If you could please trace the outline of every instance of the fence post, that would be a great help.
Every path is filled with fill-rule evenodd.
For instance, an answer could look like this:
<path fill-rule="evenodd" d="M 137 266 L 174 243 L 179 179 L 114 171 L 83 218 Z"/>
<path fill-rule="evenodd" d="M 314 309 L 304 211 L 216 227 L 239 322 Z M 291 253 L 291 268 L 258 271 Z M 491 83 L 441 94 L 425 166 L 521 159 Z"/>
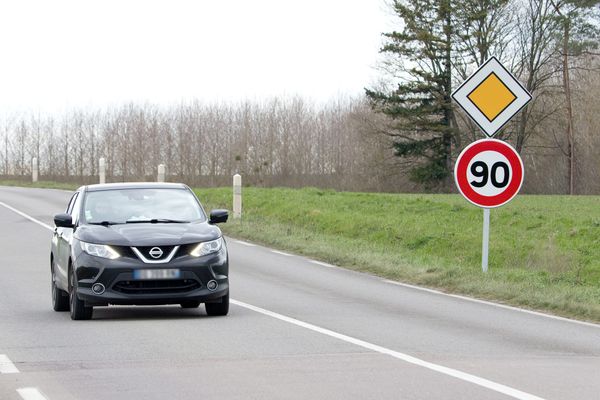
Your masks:
<path fill-rule="evenodd" d="M 235 174 L 233 177 L 233 219 L 240 219 L 242 212 L 242 180 L 241 175 Z"/>
<path fill-rule="evenodd" d="M 38 160 L 35 156 L 32 160 L 32 182 L 37 182 L 38 180 Z"/>
<path fill-rule="evenodd" d="M 100 184 L 104 184 L 105 182 L 105 172 L 106 168 L 105 157 L 104 159 L 103 157 L 99 159 L 99 182 Z"/>
<path fill-rule="evenodd" d="M 163 164 L 159 164 L 158 167 L 158 171 L 157 182 L 165 182 L 165 165 Z"/>

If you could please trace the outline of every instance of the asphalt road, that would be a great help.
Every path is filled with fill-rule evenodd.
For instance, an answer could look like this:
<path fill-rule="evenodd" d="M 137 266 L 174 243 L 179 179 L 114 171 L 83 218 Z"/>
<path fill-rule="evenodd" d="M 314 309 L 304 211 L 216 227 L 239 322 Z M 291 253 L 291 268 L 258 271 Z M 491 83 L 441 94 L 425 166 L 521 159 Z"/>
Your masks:
<path fill-rule="evenodd" d="M 569 321 L 413 288 L 228 238 L 231 261 L 231 295 L 234 300 L 228 317 L 206 317 L 203 308 L 185 311 L 176 306 L 97 308 L 92 321 L 71 321 L 67 313 L 57 313 L 51 310 L 49 263 L 50 238 L 53 214 L 63 211 L 70 195 L 65 191 L 0 187 L 0 400 L 141 399 L 435 399 L 600 399 L 600 326 Z"/>

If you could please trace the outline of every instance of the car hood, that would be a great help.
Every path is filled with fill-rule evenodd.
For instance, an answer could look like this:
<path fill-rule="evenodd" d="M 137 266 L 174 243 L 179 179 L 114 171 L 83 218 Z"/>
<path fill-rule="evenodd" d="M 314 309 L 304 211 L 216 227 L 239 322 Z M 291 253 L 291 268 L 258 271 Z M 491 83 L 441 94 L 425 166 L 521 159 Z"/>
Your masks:
<path fill-rule="evenodd" d="M 78 228 L 75 235 L 79 240 L 92 243 L 113 245 L 120 246 L 135 246 L 176 245 L 193 243 L 212 240 L 221 236 L 221 232 L 219 228 L 206 222 L 199 223 L 194 221 L 193 223 L 144 223 L 111 225 L 107 226 L 97 225 L 83 225 Z"/>

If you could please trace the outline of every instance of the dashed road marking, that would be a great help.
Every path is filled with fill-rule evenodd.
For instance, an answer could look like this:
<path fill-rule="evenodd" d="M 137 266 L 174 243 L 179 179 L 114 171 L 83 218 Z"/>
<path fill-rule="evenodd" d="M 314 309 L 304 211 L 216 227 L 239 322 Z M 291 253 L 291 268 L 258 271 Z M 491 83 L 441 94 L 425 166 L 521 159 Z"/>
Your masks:
<path fill-rule="evenodd" d="M 250 247 L 256 247 L 256 245 L 251 243 L 245 242 L 240 240 L 234 239 L 234 243 L 235 242 L 242 245 Z"/>
<path fill-rule="evenodd" d="M 293 255 L 288 253 L 283 252 L 275 250 L 271 250 L 271 252 L 281 255 L 289 257 L 293 257 Z"/>
<path fill-rule="evenodd" d="M 29 387 L 27 388 L 23 388 L 17 389 L 18 394 L 20 395 L 23 400 L 47 400 L 47 399 L 37 388 L 33 388 Z"/>
<path fill-rule="evenodd" d="M 20 372 L 12 362 L 6 355 L 2 354 L 0 354 L 0 373 L 3 374 L 7 374 L 18 373 Z"/>
<path fill-rule="evenodd" d="M 308 261 L 314 264 L 329 268 L 338 268 L 337 266 L 323 262 L 314 260 L 310 260 Z"/>

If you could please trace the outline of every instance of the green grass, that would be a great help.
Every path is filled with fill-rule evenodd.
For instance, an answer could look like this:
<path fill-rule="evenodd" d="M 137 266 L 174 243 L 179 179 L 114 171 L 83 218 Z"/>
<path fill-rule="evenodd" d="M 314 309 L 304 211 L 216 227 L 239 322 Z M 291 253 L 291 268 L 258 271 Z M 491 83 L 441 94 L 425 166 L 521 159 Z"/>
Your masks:
<path fill-rule="evenodd" d="M 600 322 L 600 197 L 536 196 L 519 196 L 509 204 L 491 211 L 490 253 L 488 274 L 481 273 L 481 246 L 482 210 L 470 205 L 458 195 L 348 193 L 314 189 L 270 189 L 244 188 L 244 212 L 242 222 L 232 221 L 222 226 L 228 235 L 262 243 L 353 269 L 412 283 L 572 317 Z M 231 188 L 197 189 L 196 193 L 207 208 L 231 208 Z"/>
<path fill-rule="evenodd" d="M 227 234 L 311 257 L 345 267 L 415 284 L 581 319 L 600 322 L 600 196 L 519 196 L 509 204 L 491 211 L 489 273 L 481 273 L 481 246 L 482 212 L 458 195 L 350 193 L 315 189 L 272 189 L 244 188 L 244 210 L 242 222 L 233 220 L 221 226 Z M 231 208 L 232 188 L 195 189 L 206 208 Z M 64 185 L 40 181 L 36 187 L 75 189 L 78 185 Z M 18 186 L 34 186 L 15 182 Z M 12 184 L 0 180 L 0 185 Z"/>

